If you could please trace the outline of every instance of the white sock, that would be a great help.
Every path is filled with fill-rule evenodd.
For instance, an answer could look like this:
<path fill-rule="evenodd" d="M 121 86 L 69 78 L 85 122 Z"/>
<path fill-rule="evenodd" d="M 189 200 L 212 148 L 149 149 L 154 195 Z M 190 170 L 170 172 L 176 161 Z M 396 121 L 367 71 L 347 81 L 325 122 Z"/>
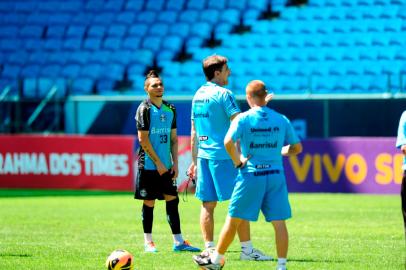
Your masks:
<path fill-rule="evenodd" d="M 146 243 L 153 242 L 152 239 L 152 234 L 150 233 L 144 233 L 144 242 Z"/>
<path fill-rule="evenodd" d="M 249 254 L 253 252 L 253 248 L 251 240 L 243 242 L 240 242 L 242 250 L 245 254 Z"/>
<path fill-rule="evenodd" d="M 184 243 L 184 238 L 183 240 L 182 234 L 173 234 L 173 238 L 175 245 L 180 245 Z"/>
<path fill-rule="evenodd" d="M 278 266 L 281 266 L 285 268 L 286 267 L 287 259 L 285 258 L 278 258 Z"/>
<path fill-rule="evenodd" d="M 214 242 L 212 241 L 208 241 L 206 243 L 205 241 L 205 246 L 206 250 L 207 248 L 211 248 L 215 247 Z"/>
<path fill-rule="evenodd" d="M 212 255 L 210 257 L 213 264 L 220 264 L 220 263 L 224 257 L 224 254 L 220 254 L 216 251 L 218 250 L 214 251 Z"/>

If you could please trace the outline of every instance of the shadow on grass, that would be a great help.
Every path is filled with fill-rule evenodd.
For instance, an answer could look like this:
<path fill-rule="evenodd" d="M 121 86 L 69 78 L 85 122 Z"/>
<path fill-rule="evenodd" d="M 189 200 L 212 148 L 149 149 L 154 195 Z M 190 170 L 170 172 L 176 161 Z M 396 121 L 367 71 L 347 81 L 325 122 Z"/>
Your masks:
<path fill-rule="evenodd" d="M 30 190 L 22 189 L 0 189 L 0 198 L 28 197 L 32 197 L 61 196 L 100 196 L 123 195 L 127 195 L 132 196 L 132 192 L 117 191 L 115 192 L 110 191 L 92 190 L 56 190 L 34 189 L 28 189 Z"/>
<path fill-rule="evenodd" d="M 289 257 L 288 260 L 290 262 L 296 262 L 321 263 L 344 263 L 347 261 L 336 259 L 304 259 L 292 257 Z M 226 252 L 228 253 L 240 253 L 240 251 L 232 250 L 228 251 Z M 277 261 L 277 258 L 275 258 L 271 261 Z M 260 262 L 259 260 L 258 262 Z"/>
<path fill-rule="evenodd" d="M 27 257 L 33 257 L 33 255 L 29 254 L 18 254 L 4 253 L 0 253 L 0 257 L 18 257 L 22 258 Z"/>

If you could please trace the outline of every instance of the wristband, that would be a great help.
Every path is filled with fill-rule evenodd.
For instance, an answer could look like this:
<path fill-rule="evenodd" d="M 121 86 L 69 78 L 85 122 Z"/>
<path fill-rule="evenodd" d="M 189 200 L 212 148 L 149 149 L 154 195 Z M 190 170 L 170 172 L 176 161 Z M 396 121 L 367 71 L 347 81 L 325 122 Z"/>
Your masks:
<path fill-rule="evenodd" d="M 240 163 L 236 166 L 234 167 L 237 168 L 241 168 L 243 164 L 240 160 Z"/>

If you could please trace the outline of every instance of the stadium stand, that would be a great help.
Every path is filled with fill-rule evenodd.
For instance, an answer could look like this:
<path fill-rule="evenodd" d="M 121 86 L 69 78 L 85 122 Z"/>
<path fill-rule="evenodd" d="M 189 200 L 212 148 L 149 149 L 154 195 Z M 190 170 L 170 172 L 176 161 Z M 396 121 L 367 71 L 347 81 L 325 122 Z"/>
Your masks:
<path fill-rule="evenodd" d="M 214 53 L 223 54 L 229 57 L 233 75 L 229 86 L 241 95 L 248 80 L 258 78 L 265 80 L 275 92 L 285 94 L 322 93 L 397 93 L 405 90 L 406 0 L 310 0 L 307 5 L 291 6 L 284 0 L 113 0 L 68 1 L 63 3 L 47 0 L 2 0 L 0 4 L 0 75 L 1 87 L 17 85 L 16 80 L 49 80 L 58 79 L 58 85 L 65 83 L 63 92 L 69 94 L 110 94 L 125 76 L 134 81 L 128 92 L 143 94 L 141 79 L 146 69 L 154 65 L 160 66 L 167 88 L 172 94 L 190 95 L 204 79 L 200 67 L 202 58 Z M 270 7 L 281 16 L 270 19 L 261 17 Z M 31 96 L 43 97 L 47 92 L 34 90 L 36 84 L 31 85 Z"/>

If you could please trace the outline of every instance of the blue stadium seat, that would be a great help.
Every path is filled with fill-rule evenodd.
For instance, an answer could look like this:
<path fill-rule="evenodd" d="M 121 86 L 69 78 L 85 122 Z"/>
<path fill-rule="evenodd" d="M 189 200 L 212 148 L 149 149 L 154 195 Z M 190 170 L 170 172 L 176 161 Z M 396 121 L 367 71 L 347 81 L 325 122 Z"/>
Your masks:
<path fill-rule="evenodd" d="M 265 0 L 256 0 L 254 1 L 248 1 L 247 9 L 248 8 L 257 9 L 261 11 L 265 10 L 267 7 L 267 2 L 269 1 Z"/>
<path fill-rule="evenodd" d="M 51 52 L 47 53 L 47 58 L 46 62 L 50 64 L 54 64 L 63 65 L 66 63 L 69 53 L 67 52 L 61 51 L 63 52 Z"/>
<path fill-rule="evenodd" d="M 130 36 L 125 38 L 124 39 L 122 43 L 122 48 L 124 49 L 135 50 L 139 48 L 141 42 L 141 38 L 139 37 Z"/>
<path fill-rule="evenodd" d="M 158 12 L 152 11 L 141 11 L 143 12 L 139 12 L 137 18 L 136 16 L 137 22 L 144 23 L 152 24 L 156 21 L 157 13 Z"/>
<path fill-rule="evenodd" d="M 369 91 L 378 92 L 387 92 L 389 89 L 388 79 L 387 76 L 382 76 L 371 76 L 369 79 L 369 84 L 368 89 Z"/>
<path fill-rule="evenodd" d="M 10 26 L 0 26 L 0 38 L 5 38 L 16 37 L 18 33 L 18 28 L 17 26 L 13 26 L 9 25 Z"/>
<path fill-rule="evenodd" d="M 167 10 L 180 11 L 182 10 L 183 12 L 183 8 L 184 6 L 185 0 L 168 0 L 166 3 L 166 8 Z"/>
<path fill-rule="evenodd" d="M 93 79 L 97 79 L 100 75 L 100 74 L 102 67 L 100 64 L 85 64 L 87 65 L 83 65 L 81 69 L 80 74 L 83 77 L 85 77 Z"/>
<path fill-rule="evenodd" d="M 389 61 L 382 61 L 380 62 L 382 69 L 382 74 L 391 75 L 398 75 L 400 72 L 402 65 L 403 61 L 395 61 L 391 60 Z"/>
<path fill-rule="evenodd" d="M 93 51 L 89 56 L 88 63 L 96 63 L 101 64 L 103 65 L 109 61 L 112 53 L 111 51 L 103 50 Z"/>
<path fill-rule="evenodd" d="M 199 23 L 195 23 L 191 26 L 190 33 L 191 36 L 195 36 L 203 38 L 207 38 L 209 37 L 212 30 L 212 28 L 210 24 L 203 22 L 197 22 Z"/>
<path fill-rule="evenodd" d="M 65 26 L 60 25 L 54 26 L 53 27 L 52 25 L 48 27 L 46 32 L 46 36 L 52 38 L 62 38 L 64 36 L 65 32 Z"/>
<path fill-rule="evenodd" d="M 342 62 L 337 62 L 332 65 L 331 65 L 329 70 L 329 74 L 333 76 L 342 76 L 346 75 L 347 71 L 347 64 Z"/>
<path fill-rule="evenodd" d="M 41 26 L 25 26 L 21 28 L 19 32 L 19 35 L 24 38 L 41 38 L 42 35 L 44 31 L 44 28 Z"/>
<path fill-rule="evenodd" d="M 360 62 L 352 62 L 352 64 L 348 65 L 347 66 L 347 75 L 356 75 L 354 76 L 362 75 L 363 73 L 363 67 Z"/>
<path fill-rule="evenodd" d="M 190 28 L 190 24 L 186 23 L 179 22 L 172 25 L 169 30 L 169 34 L 172 35 L 177 35 L 183 37 L 187 37 L 189 36 Z"/>
<path fill-rule="evenodd" d="M 42 66 L 39 74 L 41 77 L 54 78 L 59 77 L 61 72 L 62 68 L 60 65 L 54 64 L 47 64 L 49 65 Z"/>
<path fill-rule="evenodd" d="M 125 9 L 131 11 L 141 11 L 144 5 L 144 0 L 127 0 L 125 4 Z"/>
<path fill-rule="evenodd" d="M 377 60 L 382 61 L 389 60 L 387 61 L 393 60 L 395 59 L 396 49 L 391 47 L 386 47 L 379 50 L 378 49 L 377 56 Z"/>
<path fill-rule="evenodd" d="M 132 60 L 133 62 L 145 65 L 151 65 L 153 60 L 154 55 L 152 51 L 144 49 L 139 49 L 132 54 Z"/>
<path fill-rule="evenodd" d="M 128 65 L 128 72 L 129 76 L 134 76 L 136 75 L 141 77 L 145 70 L 145 65 L 140 64 L 136 63 L 135 63 Z"/>
<path fill-rule="evenodd" d="M 102 6 L 103 6 L 103 10 L 108 11 L 119 12 L 124 6 L 124 0 L 115 0 L 113 1 L 105 1 Z"/>
<path fill-rule="evenodd" d="M 142 37 L 142 36 L 146 35 L 146 34 L 148 30 L 148 25 L 145 23 L 136 23 L 131 26 L 128 32 L 129 35 L 132 36 L 138 36 Z"/>
<path fill-rule="evenodd" d="M 59 5 L 59 9 L 63 12 L 77 12 L 83 9 L 84 7 L 84 3 L 81 1 L 65 1 L 63 5 Z"/>
<path fill-rule="evenodd" d="M 28 16 L 26 15 L 24 20 L 26 24 L 31 25 L 46 25 L 48 22 L 50 15 L 50 11 L 44 12 L 41 10 L 36 11 L 38 12 L 28 14 Z M 15 16 L 11 16 L 9 17 L 5 17 L 5 21 L 9 20 L 9 23 L 13 23 L 14 24 L 13 22 L 16 17 Z"/>
<path fill-rule="evenodd" d="M 385 48 L 389 47 L 390 33 L 381 33 L 378 35 L 372 35 L 371 38 L 371 45 L 374 46 L 378 46 L 385 47 Z"/>
<path fill-rule="evenodd" d="M 82 64 L 86 64 L 89 60 L 90 56 L 90 53 L 85 51 L 77 51 L 73 52 L 70 52 L 67 58 L 67 63 L 74 63 L 82 65 Z"/>
<path fill-rule="evenodd" d="M 382 9 L 382 13 L 381 11 L 380 17 L 386 19 L 392 19 L 396 18 L 399 11 L 399 7 L 394 5 L 387 5 L 383 8 Z"/>
<path fill-rule="evenodd" d="M 221 10 L 225 9 L 226 5 L 226 0 L 208 0 L 207 7 L 210 9 L 217 9 Z"/>
<path fill-rule="evenodd" d="M 115 37 L 108 37 L 110 38 L 106 38 L 103 43 L 103 48 L 109 50 L 113 50 L 111 51 L 117 50 L 121 48 L 121 38 Z"/>
<path fill-rule="evenodd" d="M 360 34 L 362 33 L 355 35 L 354 45 L 358 46 L 367 47 L 371 46 L 372 39 L 370 34 Z"/>
<path fill-rule="evenodd" d="M 96 83 L 96 87 L 98 94 L 105 95 L 117 95 L 117 93 L 114 89 L 114 88 L 116 81 L 117 80 L 107 79 L 103 78 L 103 79 L 97 81 Z"/>
<path fill-rule="evenodd" d="M 187 9 L 202 10 L 205 8 L 206 3 L 205 2 L 207 1 L 201 0 L 190 0 L 186 2 Z"/>
<path fill-rule="evenodd" d="M 176 53 L 175 51 L 167 50 L 160 50 L 156 56 L 156 58 L 159 64 L 160 63 L 163 61 L 172 61 L 175 57 Z"/>
<path fill-rule="evenodd" d="M 87 31 L 87 37 L 95 37 L 102 38 L 104 37 L 107 30 L 107 28 L 106 26 L 98 25 L 90 25 Z"/>
<path fill-rule="evenodd" d="M 63 44 L 63 49 L 70 50 L 79 50 L 81 48 L 82 44 L 82 39 L 80 38 L 66 38 Z"/>
<path fill-rule="evenodd" d="M 183 39 L 181 37 L 177 36 L 168 36 L 165 38 L 165 42 L 162 43 L 162 49 L 167 50 L 174 51 L 179 51 L 183 43 Z"/>
<path fill-rule="evenodd" d="M 315 77 L 312 81 L 312 92 L 317 93 L 329 93 L 333 92 L 335 81 L 330 77 Z"/>
<path fill-rule="evenodd" d="M 344 50 L 341 59 L 344 61 L 358 61 L 359 59 L 359 49 L 358 51 L 357 47 L 351 47 L 347 49 L 349 50 Z"/>
<path fill-rule="evenodd" d="M 83 12 L 78 12 L 74 14 L 72 18 L 71 23 L 81 25 L 90 25 L 93 19 L 94 15 L 93 13 L 84 12 L 82 11 Z"/>
<path fill-rule="evenodd" d="M 113 24 L 109 26 L 108 29 L 107 33 L 109 37 L 116 37 L 120 38 L 124 37 L 127 31 L 127 26 L 122 24 Z"/>
<path fill-rule="evenodd" d="M 4 63 L 20 65 L 21 66 L 25 64 L 28 60 L 29 58 L 29 54 L 23 51 L 17 51 L 9 54 L 8 55 L 7 59 L 0 62 L 0 63 Z"/>
<path fill-rule="evenodd" d="M 68 13 L 51 13 L 48 18 L 47 23 L 50 25 L 69 25 L 71 22 L 73 15 L 74 14 Z"/>
<path fill-rule="evenodd" d="M 99 50 L 101 47 L 102 39 L 99 37 L 96 37 L 92 38 L 87 38 L 83 40 L 83 49 L 91 50 L 92 51 Z"/>
<path fill-rule="evenodd" d="M 102 67 L 100 73 L 100 77 L 104 79 L 119 80 L 123 78 L 124 71 L 124 67 L 122 65 L 115 63 L 110 63 L 112 64 L 108 64 Z"/>
<path fill-rule="evenodd" d="M 360 50 L 359 55 L 359 59 L 362 60 L 368 60 L 372 61 L 377 59 L 377 50 L 375 49 L 371 48 L 367 50 Z"/>
<path fill-rule="evenodd" d="M 145 5 L 145 9 L 147 10 L 151 10 L 160 11 L 162 10 L 165 2 L 165 0 L 156 0 L 152 1 L 146 1 Z"/>
<path fill-rule="evenodd" d="M 201 76 L 202 74 L 202 72 L 201 63 L 196 61 L 188 61 L 184 63 L 183 63 L 180 65 L 179 74 L 181 76 L 191 77 L 196 76 Z"/>
<path fill-rule="evenodd" d="M 406 53 L 404 49 L 399 49 L 396 53 L 394 58 L 397 60 L 399 60 L 406 61 Z"/>
<path fill-rule="evenodd" d="M 247 8 L 247 4 L 246 2 L 248 1 L 244 0 L 228 0 L 227 6 L 229 7 L 227 8 L 235 8 L 241 10 L 245 10 Z"/>
<path fill-rule="evenodd" d="M 250 26 L 254 25 L 257 21 L 258 17 L 259 17 L 261 12 L 259 10 L 255 9 L 247 9 L 246 11 L 245 9 L 243 13 L 242 11 L 244 24 L 250 25 Z"/>
<path fill-rule="evenodd" d="M 69 25 L 65 36 L 68 38 L 82 38 L 84 36 L 86 29 L 86 27 L 81 25 Z"/>
<path fill-rule="evenodd" d="M 102 12 L 100 13 L 96 13 L 93 18 L 93 24 L 99 25 L 103 25 L 107 26 L 113 23 L 115 17 L 115 13 L 111 12 Z"/>
<path fill-rule="evenodd" d="M 29 65 L 25 65 L 21 71 L 21 73 L 20 73 L 22 77 L 34 77 L 32 78 L 38 77 L 40 70 L 41 67 L 39 65 L 31 64 Z"/>
<path fill-rule="evenodd" d="M 5 64 L 1 73 L 1 78 L 14 79 L 18 78 L 20 74 L 21 70 L 21 66 L 17 65 L 13 65 Z"/>
<path fill-rule="evenodd" d="M 364 73 L 365 75 L 369 75 L 376 76 L 381 75 L 382 71 L 381 65 L 379 64 L 375 61 L 367 61 L 363 63 Z"/>
<path fill-rule="evenodd" d="M 367 79 L 369 77 L 363 76 L 352 76 L 354 77 L 350 77 L 351 81 L 351 92 L 368 92 L 369 82 Z"/>
<path fill-rule="evenodd" d="M 114 63 L 122 65 L 126 65 L 130 62 L 132 58 L 133 52 L 128 50 L 119 50 L 111 53 L 109 58 L 108 62 Z M 107 61 L 106 62 L 107 64 Z"/>
<path fill-rule="evenodd" d="M 184 11 L 180 13 L 178 18 L 179 22 L 194 23 L 198 21 L 199 16 L 199 12 L 196 10 L 184 10 Z"/>
<path fill-rule="evenodd" d="M 126 25 L 131 25 L 135 22 L 136 14 L 134 12 L 130 12 L 129 11 L 125 12 L 120 12 L 115 19 L 115 22 Z"/>
<path fill-rule="evenodd" d="M 154 36 L 156 36 L 163 37 L 167 35 L 169 31 L 169 25 L 165 23 L 155 23 L 149 27 L 149 35 Z"/>
<path fill-rule="evenodd" d="M 351 88 L 351 78 L 348 76 L 339 77 L 337 76 L 334 81 L 333 87 L 333 91 L 334 90 L 338 92 L 345 92 L 350 90 Z"/>
<path fill-rule="evenodd" d="M 402 30 L 403 24 L 403 20 L 396 18 L 392 19 L 389 19 L 384 22 L 384 26 L 383 30 L 387 32 L 391 32 L 400 33 L 403 29 Z"/>
<path fill-rule="evenodd" d="M 47 57 L 48 54 L 46 52 L 42 51 L 38 51 L 31 53 L 29 56 L 28 62 L 31 64 L 34 64 L 41 65 L 45 63 L 46 63 Z"/>
<path fill-rule="evenodd" d="M 87 95 L 92 94 L 93 86 L 94 88 L 94 83 L 93 79 L 89 78 L 77 78 L 73 81 L 72 85 L 73 95 Z"/>
<path fill-rule="evenodd" d="M 219 20 L 221 18 L 229 19 L 229 15 L 228 17 L 225 13 L 227 13 L 229 10 L 222 11 L 221 17 L 219 10 L 213 9 L 206 9 L 201 12 L 199 17 L 199 21 L 206 22 L 212 24 L 216 24 Z"/>
<path fill-rule="evenodd" d="M 142 45 L 141 47 L 145 49 L 148 49 L 156 53 L 157 52 L 160 50 L 163 38 L 159 36 L 146 36 L 142 41 Z"/>
<path fill-rule="evenodd" d="M 51 39 L 47 39 L 44 44 L 43 47 L 48 50 L 60 50 L 63 46 L 63 39 L 61 38 L 49 38 Z"/>
<path fill-rule="evenodd" d="M 171 24 L 176 22 L 178 17 L 178 12 L 173 10 L 167 10 L 159 12 L 157 18 L 157 22 L 169 23 Z"/>
<path fill-rule="evenodd" d="M 67 65 L 66 65 L 62 68 L 61 75 L 62 76 L 66 78 L 73 79 L 79 76 L 80 71 L 81 67 L 79 64 L 69 64 Z"/>
<path fill-rule="evenodd" d="M 220 15 L 217 16 L 218 20 L 221 22 L 226 22 L 235 25 L 239 24 L 240 21 L 241 11 L 240 11 L 236 9 L 228 9 L 223 11 L 222 11 Z"/>

